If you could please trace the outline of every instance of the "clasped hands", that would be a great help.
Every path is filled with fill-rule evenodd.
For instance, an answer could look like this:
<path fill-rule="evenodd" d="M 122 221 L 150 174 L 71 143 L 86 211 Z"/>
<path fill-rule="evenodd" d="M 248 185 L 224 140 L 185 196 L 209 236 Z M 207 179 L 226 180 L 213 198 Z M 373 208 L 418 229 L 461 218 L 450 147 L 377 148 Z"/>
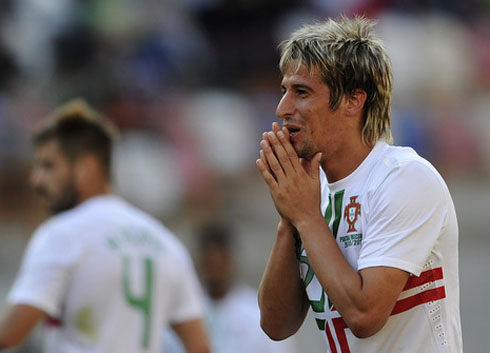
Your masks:
<path fill-rule="evenodd" d="M 275 206 L 281 217 L 290 222 L 293 226 L 297 227 L 299 221 L 306 221 L 311 217 L 317 216 L 320 211 L 320 184 L 319 173 L 321 153 L 316 153 L 311 160 L 299 158 L 291 143 L 288 128 L 279 128 L 279 124 L 275 122 L 272 126 L 272 131 L 264 132 L 261 142 L 260 158 L 256 162 L 257 166 L 269 188 Z"/>

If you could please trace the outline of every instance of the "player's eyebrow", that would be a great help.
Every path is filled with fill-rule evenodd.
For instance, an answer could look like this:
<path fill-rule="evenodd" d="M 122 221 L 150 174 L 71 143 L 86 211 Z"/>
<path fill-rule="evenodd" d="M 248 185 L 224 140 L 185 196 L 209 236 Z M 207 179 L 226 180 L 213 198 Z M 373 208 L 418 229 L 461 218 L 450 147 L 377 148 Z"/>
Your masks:
<path fill-rule="evenodd" d="M 305 90 L 312 91 L 312 88 L 309 86 L 305 84 L 297 83 L 293 84 L 290 86 L 295 90 Z M 281 84 L 281 90 L 284 91 L 286 90 L 286 88 L 284 84 Z"/>
<path fill-rule="evenodd" d="M 293 86 L 291 87 L 297 90 L 300 89 L 304 89 L 310 91 L 313 89 L 309 86 L 305 84 L 294 84 L 290 86 Z"/>

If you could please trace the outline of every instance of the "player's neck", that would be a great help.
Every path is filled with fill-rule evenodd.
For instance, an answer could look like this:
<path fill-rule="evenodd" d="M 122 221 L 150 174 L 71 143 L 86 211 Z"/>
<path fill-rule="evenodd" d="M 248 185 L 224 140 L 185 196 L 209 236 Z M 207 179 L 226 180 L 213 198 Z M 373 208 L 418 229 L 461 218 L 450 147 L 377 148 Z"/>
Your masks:
<path fill-rule="evenodd" d="M 361 142 L 349 146 L 345 146 L 337 151 L 333 157 L 325 159 L 321 164 L 322 168 L 326 174 L 329 183 L 335 182 L 348 176 L 356 170 L 369 154 L 374 147 L 366 145 Z"/>
<path fill-rule="evenodd" d="M 82 190 L 79 190 L 78 197 L 79 195 L 78 204 L 79 204 L 89 199 L 97 196 L 106 195 L 107 195 L 113 192 L 109 183 L 96 183 L 89 186 L 82 188 Z"/>

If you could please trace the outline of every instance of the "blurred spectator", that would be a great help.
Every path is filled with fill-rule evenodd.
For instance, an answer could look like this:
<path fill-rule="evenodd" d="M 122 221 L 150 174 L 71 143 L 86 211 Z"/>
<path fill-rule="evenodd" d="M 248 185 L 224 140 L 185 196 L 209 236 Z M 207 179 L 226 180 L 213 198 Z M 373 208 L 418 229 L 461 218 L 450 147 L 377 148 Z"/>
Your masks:
<path fill-rule="evenodd" d="M 183 185 L 179 169 L 172 166 L 178 165 L 171 147 L 154 134 L 135 131 L 126 131 L 121 137 L 115 149 L 115 165 L 116 187 L 119 193 L 152 214 L 161 215 L 171 214 L 181 207 L 180 202 Z"/>
<path fill-rule="evenodd" d="M 204 162 L 224 177 L 232 177 L 240 174 L 251 168 L 251 164 L 256 154 L 253 144 L 259 132 L 253 124 L 253 110 L 248 100 L 240 94 L 225 90 L 206 90 L 190 96 L 186 104 L 185 111 L 187 115 L 186 119 L 188 126 L 192 129 L 193 135 L 199 148 L 200 156 Z"/>
<path fill-rule="evenodd" d="M 225 224 L 218 222 L 206 224 L 200 229 L 197 241 L 198 245 L 197 264 L 203 286 L 206 291 L 207 314 L 206 316 L 207 330 L 211 341 L 212 353 L 291 353 L 296 352 L 295 339 L 291 338 L 280 342 L 276 342 L 267 337 L 260 327 L 260 314 L 257 301 L 257 291 L 253 288 L 241 283 L 236 277 L 237 271 L 237 251 L 231 231 Z M 176 337 L 170 333 L 166 333 L 164 353 L 175 353 L 182 352 L 182 348 Z"/>
<path fill-rule="evenodd" d="M 7 48 L 0 42 L 0 92 L 4 91 L 4 90 L 8 89 L 10 83 L 14 79 L 18 69 L 16 64 L 15 59 Z"/>

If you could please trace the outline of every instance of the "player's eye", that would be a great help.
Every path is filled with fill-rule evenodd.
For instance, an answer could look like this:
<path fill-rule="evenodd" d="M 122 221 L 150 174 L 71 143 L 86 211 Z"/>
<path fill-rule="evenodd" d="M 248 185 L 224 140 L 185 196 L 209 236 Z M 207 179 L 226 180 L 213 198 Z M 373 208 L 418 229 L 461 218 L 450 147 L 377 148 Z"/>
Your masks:
<path fill-rule="evenodd" d="M 39 162 L 40 169 L 41 168 L 46 170 L 50 170 L 53 169 L 54 165 L 51 161 L 44 160 L 44 161 Z"/>
<path fill-rule="evenodd" d="M 308 93 L 307 91 L 302 89 L 298 89 L 296 92 L 297 95 L 302 97 L 307 95 Z"/>

